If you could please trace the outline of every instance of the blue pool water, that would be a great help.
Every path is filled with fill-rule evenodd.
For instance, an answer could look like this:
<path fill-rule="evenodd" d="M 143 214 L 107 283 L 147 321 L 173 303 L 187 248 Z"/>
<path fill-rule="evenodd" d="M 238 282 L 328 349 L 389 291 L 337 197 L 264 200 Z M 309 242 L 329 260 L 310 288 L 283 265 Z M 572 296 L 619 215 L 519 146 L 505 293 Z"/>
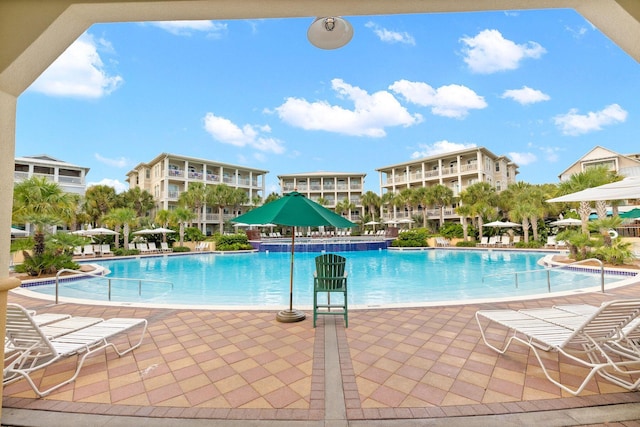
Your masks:
<path fill-rule="evenodd" d="M 374 306 L 394 304 L 408 304 L 528 295 L 547 292 L 547 279 L 542 267 L 537 264 L 542 255 L 538 253 L 495 251 L 458 251 L 454 250 L 398 251 L 380 251 L 342 252 L 347 259 L 349 303 L 361 306 Z M 288 306 L 289 290 L 290 253 L 248 253 L 222 255 L 210 254 L 146 257 L 124 260 L 102 260 L 94 261 L 112 270 L 108 277 L 146 279 L 172 282 L 173 286 L 163 283 L 143 283 L 140 289 L 137 281 L 112 280 L 111 301 L 200 305 L 277 307 Z M 319 253 L 296 253 L 294 265 L 294 306 L 312 306 L 313 273 L 315 269 L 314 259 Z M 65 282 L 60 285 L 59 296 L 64 297 L 104 300 L 108 299 L 106 278 Z M 563 291 L 600 285 L 598 274 L 553 271 L 551 275 L 552 291 Z M 55 293 L 53 284 L 29 288 L 37 292 Z M 513 274 L 495 275 L 535 269 L 541 271 L 537 273 L 519 274 L 517 288 Z M 620 277 L 606 277 L 607 282 L 620 280 Z"/>

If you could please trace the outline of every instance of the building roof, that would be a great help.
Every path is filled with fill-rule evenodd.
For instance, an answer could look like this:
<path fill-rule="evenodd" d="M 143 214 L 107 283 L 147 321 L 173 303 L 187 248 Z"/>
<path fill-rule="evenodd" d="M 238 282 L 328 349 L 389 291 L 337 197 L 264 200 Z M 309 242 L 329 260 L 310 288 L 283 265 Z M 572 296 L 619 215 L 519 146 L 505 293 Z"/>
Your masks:
<path fill-rule="evenodd" d="M 81 169 L 85 171 L 85 174 L 91 169 L 88 167 L 81 166 L 66 162 L 53 157 L 46 154 L 37 155 L 16 157 L 13 163 L 27 163 L 34 164 L 51 166 L 64 167 L 76 169 Z"/>
<path fill-rule="evenodd" d="M 481 151 L 485 154 L 495 159 L 505 159 L 509 164 L 513 165 L 517 168 L 518 166 L 510 159 L 505 155 L 500 156 L 496 155 L 486 148 L 481 146 L 479 147 L 474 147 L 456 151 L 447 152 L 421 158 L 417 158 L 412 160 L 382 167 L 376 169 L 376 171 L 382 172 L 386 170 L 398 167 L 407 166 L 422 162 L 440 159 L 445 157 L 449 157 Z"/>
<path fill-rule="evenodd" d="M 333 177 L 338 177 L 345 176 L 343 177 L 355 176 L 359 176 L 363 177 L 366 176 L 366 173 L 358 172 L 343 172 L 321 171 L 315 171 L 317 172 L 297 173 L 287 174 L 283 174 L 276 176 L 280 179 L 286 178 L 305 177 L 324 177 L 328 176 Z"/>
<path fill-rule="evenodd" d="M 141 167 L 147 167 L 160 161 L 166 158 L 184 160 L 192 162 L 211 164 L 220 165 L 220 166 L 246 170 L 263 174 L 267 173 L 270 171 L 253 168 L 248 166 L 236 165 L 209 159 L 199 158 L 169 153 L 161 153 L 149 162 L 142 162 L 137 165 L 130 171 L 126 175 L 128 176 L 136 172 Z"/>
<path fill-rule="evenodd" d="M 585 154 L 560 173 L 558 176 L 560 178 L 566 173 L 568 172 L 577 165 L 585 161 L 590 162 L 615 158 L 619 157 L 623 157 L 633 162 L 640 164 L 640 160 L 637 154 L 624 155 L 603 147 L 601 146 L 596 146 Z"/>

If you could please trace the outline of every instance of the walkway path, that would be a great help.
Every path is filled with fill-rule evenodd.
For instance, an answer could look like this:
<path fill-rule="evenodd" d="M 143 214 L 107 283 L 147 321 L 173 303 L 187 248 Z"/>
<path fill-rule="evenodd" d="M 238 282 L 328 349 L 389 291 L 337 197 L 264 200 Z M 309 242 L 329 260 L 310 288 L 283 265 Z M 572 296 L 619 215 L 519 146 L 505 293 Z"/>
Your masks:
<path fill-rule="evenodd" d="M 584 294 L 568 297 L 486 305 L 475 304 L 403 309 L 351 310 L 348 330 L 340 319 L 329 317 L 314 330 L 311 320 L 290 324 L 277 323 L 274 311 L 224 311 L 159 309 L 62 304 L 57 306 L 11 293 L 9 299 L 39 312 L 63 312 L 78 316 L 111 317 L 146 317 L 149 321 L 149 334 L 140 348 L 120 359 L 110 351 L 88 358 L 78 380 L 39 400 L 23 380 L 4 388 L 2 425 L 46 425 L 191 426 L 210 425 L 211 419 L 221 426 L 334 426 L 493 425 L 565 425 L 594 424 L 616 421 L 638 426 L 630 420 L 640 420 L 640 393 L 627 391 L 596 377 L 579 397 L 568 396 L 544 378 L 534 358 L 524 346 L 501 357 L 482 344 L 473 313 L 480 308 L 502 308 L 543 307 L 557 302 L 598 304 L 606 300 L 640 295 L 640 284 L 618 289 L 608 294 Z M 549 361 L 557 361 L 556 373 L 571 383 L 579 377 L 582 369 L 549 353 Z M 57 363 L 35 376 L 46 384 L 74 368 L 74 361 Z"/>

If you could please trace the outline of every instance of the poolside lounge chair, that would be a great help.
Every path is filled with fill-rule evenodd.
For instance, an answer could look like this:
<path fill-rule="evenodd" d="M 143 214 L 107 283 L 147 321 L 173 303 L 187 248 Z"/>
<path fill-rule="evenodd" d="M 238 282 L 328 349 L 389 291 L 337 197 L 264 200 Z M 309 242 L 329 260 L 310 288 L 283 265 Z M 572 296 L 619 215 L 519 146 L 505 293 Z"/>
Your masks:
<path fill-rule="evenodd" d="M 102 256 L 109 255 L 114 255 L 110 248 L 110 245 L 108 244 L 104 244 L 102 245 L 101 246 L 101 252 Z"/>
<path fill-rule="evenodd" d="M 640 299 L 611 301 L 603 304 L 590 316 L 582 316 L 558 310 L 553 314 L 549 314 L 549 309 L 519 310 L 480 310 L 476 312 L 476 318 L 483 340 L 487 346 L 501 354 L 505 353 L 514 340 L 529 347 L 537 359 L 547 379 L 562 389 L 574 395 L 579 394 L 596 373 L 604 378 L 628 390 L 637 390 L 640 386 L 640 380 L 629 380 L 627 376 L 640 373 L 640 355 L 635 356 L 631 353 L 623 355 L 610 349 L 621 339 L 621 330 L 640 315 Z M 552 376 L 549 371 L 547 358 L 540 355 L 539 349 L 554 351 L 572 360 L 588 370 L 583 380 L 576 388 L 572 388 Z M 511 332 L 502 348 L 490 343 L 486 337 L 492 335 L 486 331 L 493 325 L 499 325 Z"/>
<path fill-rule="evenodd" d="M 508 235 L 503 235 L 501 238 L 501 239 L 498 244 L 499 246 L 504 247 L 510 247 L 511 245 L 510 236 Z"/>
<path fill-rule="evenodd" d="M 161 242 L 161 248 L 160 248 L 162 252 L 172 252 L 173 250 L 173 249 L 169 247 L 167 242 Z"/>
<path fill-rule="evenodd" d="M 75 246 L 73 249 L 73 256 L 79 256 L 79 257 L 83 256 L 83 253 L 82 246 Z"/>
<path fill-rule="evenodd" d="M 157 247 L 155 242 L 150 242 L 146 245 L 148 245 L 148 248 L 149 252 L 153 253 L 157 253 L 160 252 L 158 248 Z"/>
<path fill-rule="evenodd" d="M 93 245 L 85 245 L 83 249 L 83 256 L 88 257 L 86 256 L 90 256 L 95 257 L 96 255 L 93 248 Z"/>
<path fill-rule="evenodd" d="M 548 236 L 547 239 L 547 241 L 545 245 L 545 248 L 555 248 L 556 246 L 556 236 Z"/>
<path fill-rule="evenodd" d="M 488 236 L 484 236 L 480 239 L 482 240 L 477 244 L 477 246 L 484 247 L 488 246 L 489 238 Z"/>
<path fill-rule="evenodd" d="M 488 244 L 487 242 L 487 247 L 496 247 L 498 244 L 498 236 L 491 236 L 489 239 Z"/>
<path fill-rule="evenodd" d="M 521 236 L 519 235 L 515 235 L 513 238 L 512 246 L 514 246 L 521 241 Z"/>
<path fill-rule="evenodd" d="M 98 351 L 111 347 L 121 356 L 133 350 L 141 345 L 147 326 L 147 319 L 115 318 L 101 321 L 90 326 L 53 338 L 48 337 L 26 309 L 16 304 L 7 304 L 7 321 L 6 330 L 7 338 L 15 348 L 17 355 L 5 364 L 3 372 L 3 384 L 9 384 L 24 377 L 37 395 L 41 397 L 46 395 L 68 383 L 73 382 L 77 377 L 87 357 Z M 77 368 L 70 378 L 60 380 L 59 376 L 55 377 L 56 383 L 44 390 L 40 389 L 31 376 L 34 372 L 72 356 L 77 356 Z M 112 340 L 116 336 L 123 334 L 129 334 L 134 328 L 142 330 L 139 339 L 133 340 L 134 344 L 130 345 L 127 339 L 127 347 L 120 350 Z"/>
<path fill-rule="evenodd" d="M 316 266 L 316 270 L 314 273 L 314 296 L 313 319 L 313 325 L 315 328 L 318 315 L 343 315 L 346 327 L 348 327 L 347 279 L 347 273 L 345 272 L 346 258 L 335 254 L 324 254 L 315 258 Z M 337 302 L 331 303 L 331 293 L 342 293 L 342 299 Z M 326 294 L 327 300 L 326 304 L 318 303 L 318 293 Z M 338 311 L 330 311 L 333 309 L 338 309 Z"/>

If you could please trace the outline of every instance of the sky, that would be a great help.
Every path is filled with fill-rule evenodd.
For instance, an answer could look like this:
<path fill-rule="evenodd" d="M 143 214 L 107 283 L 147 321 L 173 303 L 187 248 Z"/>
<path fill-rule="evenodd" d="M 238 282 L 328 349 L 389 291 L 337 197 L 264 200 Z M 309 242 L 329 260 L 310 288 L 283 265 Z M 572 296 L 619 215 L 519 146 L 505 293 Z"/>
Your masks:
<path fill-rule="evenodd" d="M 93 24 L 17 99 L 16 156 L 45 154 L 90 169 L 86 183 L 113 185 L 119 192 L 127 189 L 126 173 L 164 152 L 267 170 L 266 193 L 280 192 L 277 175 L 320 171 L 366 173 L 365 189 L 380 193 L 378 168 L 450 151 L 483 146 L 495 154 L 507 156 L 519 165 L 518 180 L 534 183 L 557 183 L 559 174 L 598 144 L 621 154 L 640 153 L 640 65 L 580 15 L 571 10 L 522 11 L 345 17 L 354 27 L 354 37 L 348 45 L 336 50 L 317 49 L 305 37 L 313 18 L 214 21 L 190 21 Z"/>

